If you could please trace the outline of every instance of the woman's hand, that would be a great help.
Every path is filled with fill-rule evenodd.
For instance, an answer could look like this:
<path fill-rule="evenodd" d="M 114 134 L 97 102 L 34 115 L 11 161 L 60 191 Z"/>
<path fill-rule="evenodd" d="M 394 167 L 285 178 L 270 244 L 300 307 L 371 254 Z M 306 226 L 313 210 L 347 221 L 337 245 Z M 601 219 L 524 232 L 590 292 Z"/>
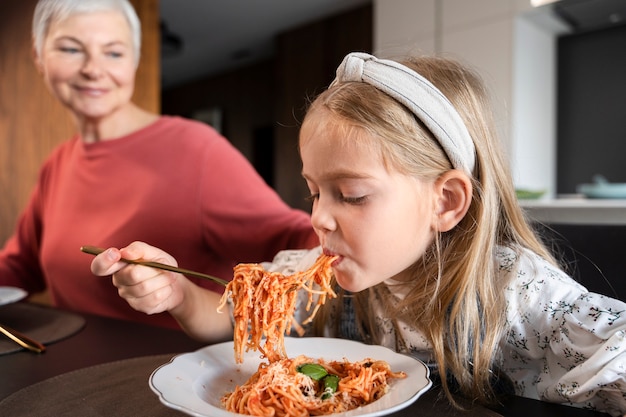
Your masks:
<path fill-rule="evenodd" d="M 183 303 L 184 293 L 184 286 L 190 284 L 182 275 L 152 268 L 128 264 L 119 260 L 123 257 L 130 260 L 144 259 L 177 266 L 175 259 L 165 252 L 142 242 L 134 242 L 125 248 L 120 249 L 110 248 L 100 254 L 92 261 L 91 270 L 95 275 L 104 276 L 113 274 L 112 283 L 118 290 L 119 295 L 123 298 L 136 310 L 149 314 L 154 314 L 171 310 Z"/>
<path fill-rule="evenodd" d="M 180 274 L 139 265 L 129 264 L 119 260 L 123 258 L 133 260 L 142 259 L 177 266 L 176 260 L 166 252 L 142 242 L 135 242 L 122 249 L 110 248 L 95 257 L 90 267 L 94 274 L 100 276 L 112 275 L 112 283 L 118 290 L 119 295 L 127 301 L 132 308 L 148 314 L 154 314 L 167 311 L 177 320 L 185 332 L 196 339 L 211 343 L 225 340 L 233 336 L 229 311 L 218 313 L 217 308 L 222 295 L 198 286 Z"/>

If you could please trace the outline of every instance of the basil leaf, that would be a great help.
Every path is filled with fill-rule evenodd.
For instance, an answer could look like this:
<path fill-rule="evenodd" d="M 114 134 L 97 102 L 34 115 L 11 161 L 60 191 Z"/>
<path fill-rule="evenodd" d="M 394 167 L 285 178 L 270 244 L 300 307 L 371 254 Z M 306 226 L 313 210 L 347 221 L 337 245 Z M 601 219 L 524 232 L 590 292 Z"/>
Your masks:
<path fill-rule="evenodd" d="M 326 399 L 330 398 L 337 390 L 339 381 L 340 380 L 339 376 L 330 374 L 324 377 L 322 381 L 324 386 L 324 391 L 321 398 Z"/>
<path fill-rule="evenodd" d="M 313 380 L 318 381 L 328 375 L 328 373 L 324 367 L 318 364 L 310 363 L 305 363 L 297 367 L 297 371 L 306 375 L 313 379 Z"/>

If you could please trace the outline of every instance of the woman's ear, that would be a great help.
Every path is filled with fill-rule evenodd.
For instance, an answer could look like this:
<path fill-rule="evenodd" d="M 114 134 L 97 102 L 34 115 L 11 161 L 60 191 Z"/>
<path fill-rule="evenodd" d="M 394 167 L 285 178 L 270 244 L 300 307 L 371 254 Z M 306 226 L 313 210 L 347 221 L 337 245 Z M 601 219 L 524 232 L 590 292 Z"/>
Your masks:
<path fill-rule="evenodd" d="M 35 46 L 33 45 L 31 49 L 31 54 L 36 68 L 40 75 L 43 74 L 43 66 L 40 58 L 39 55 L 36 50 Z"/>
<path fill-rule="evenodd" d="M 470 179 L 464 172 L 457 170 L 450 170 L 439 177 L 434 183 L 436 198 L 436 211 L 435 227 L 440 232 L 447 232 L 457 225 L 463 218 L 466 214 L 472 200 L 472 184 Z"/>

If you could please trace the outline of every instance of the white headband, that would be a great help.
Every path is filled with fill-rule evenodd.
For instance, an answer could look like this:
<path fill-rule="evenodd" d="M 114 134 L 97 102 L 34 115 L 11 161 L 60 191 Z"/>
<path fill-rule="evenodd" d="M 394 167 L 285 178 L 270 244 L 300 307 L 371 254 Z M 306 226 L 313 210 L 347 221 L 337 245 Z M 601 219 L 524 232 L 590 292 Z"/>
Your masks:
<path fill-rule="evenodd" d="M 469 133 L 459 114 L 446 97 L 430 82 L 414 71 L 394 61 L 378 59 L 368 53 L 349 53 L 337 69 L 335 82 L 358 81 L 372 85 L 404 105 L 422 121 L 437 139 L 446 153 L 454 168 L 461 169 L 471 175 L 475 164 L 475 150 L 473 142 Z"/>

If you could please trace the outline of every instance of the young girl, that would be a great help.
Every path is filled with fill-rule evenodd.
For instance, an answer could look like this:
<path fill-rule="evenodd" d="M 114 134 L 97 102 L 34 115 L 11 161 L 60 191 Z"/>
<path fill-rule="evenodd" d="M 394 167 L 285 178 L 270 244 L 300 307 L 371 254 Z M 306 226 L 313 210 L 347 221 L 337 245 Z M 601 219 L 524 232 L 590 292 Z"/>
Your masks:
<path fill-rule="evenodd" d="M 453 387 L 468 397 L 487 404 L 497 398 L 492 385 L 494 370 L 509 376 L 518 395 L 593 408 L 617 415 L 626 413 L 626 304 L 588 291 L 563 273 L 527 222 L 517 202 L 511 178 L 498 143 L 483 86 L 478 77 L 455 62 L 441 58 L 417 58 L 398 63 L 355 52 L 345 58 L 332 85 L 313 102 L 302 125 L 300 143 L 304 177 L 312 194 L 312 223 L 325 253 L 339 256 L 332 268 L 338 284 L 345 290 L 343 296 L 326 304 L 308 333 L 356 339 L 420 356 L 424 361 L 435 362 L 445 390 L 450 393 Z M 196 337 L 204 336 L 208 320 L 215 324 L 225 322 L 211 311 L 216 300 L 203 299 L 181 278 L 145 268 L 127 267 L 113 277 L 121 295 L 143 312 L 168 310 Z M 307 268 L 320 252 L 290 251 L 279 253 L 268 269 L 290 272 Z M 120 269 L 118 250 L 109 250 L 95 259 L 92 270 L 100 275 Z M 162 258 L 167 254 L 137 242 L 121 252 L 126 257 Z M 207 313 L 197 314 L 199 306 Z"/>

